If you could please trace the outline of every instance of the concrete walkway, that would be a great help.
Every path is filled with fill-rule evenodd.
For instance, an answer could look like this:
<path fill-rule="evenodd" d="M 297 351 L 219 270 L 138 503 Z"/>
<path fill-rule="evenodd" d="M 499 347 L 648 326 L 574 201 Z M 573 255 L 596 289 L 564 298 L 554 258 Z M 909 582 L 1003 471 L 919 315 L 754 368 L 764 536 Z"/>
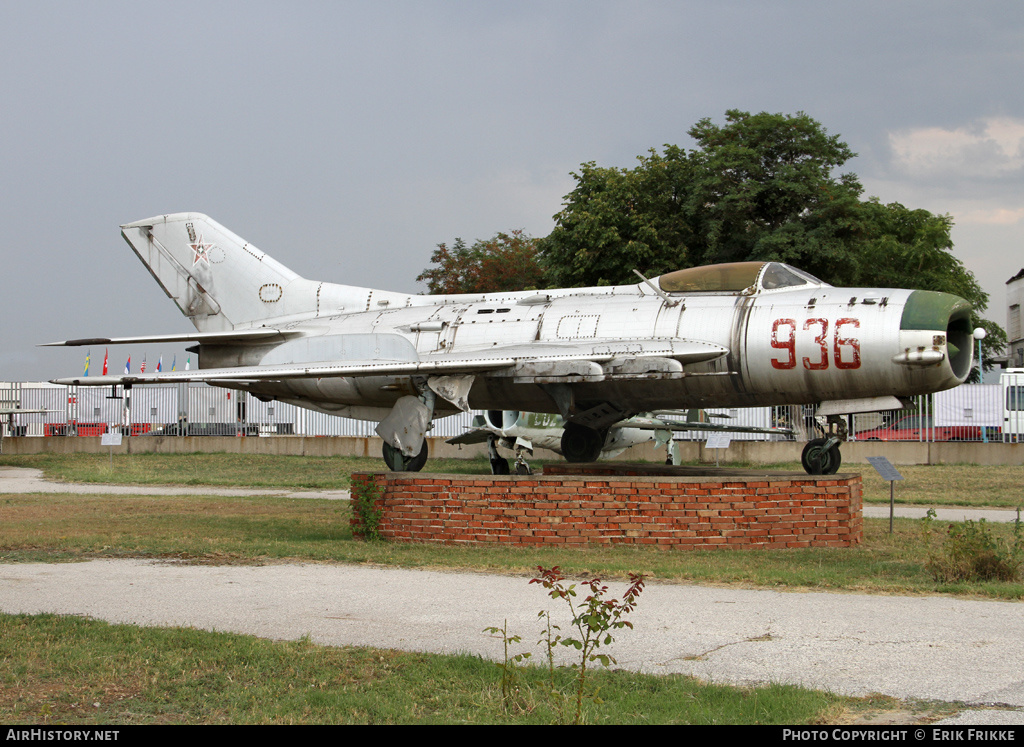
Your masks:
<path fill-rule="evenodd" d="M 983 519 L 989 522 L 1015 522 L 1018 513 L 1014 510 L 996 509 L 977 509 L 965 507 L 935 508 L 936 520 L 944 522 L 959 522 L 969 519 L 975 521 Z M 922 505 L 912 506 L 895 506 L 892 513 L 896 518 L 905 518 L 920 519 L 925 517 L 929 507 Z M 865 518 L 889 519 L 890 515 L 890 508 L 886 506 L 871 505 L 864 507 L 863 514 Z M 1022 514 L 1022 521 L 1024 521 L 1024 514 Z"/>
<path fill-rule="evenodd" d="M 211 495 L 234 496 L 281 496 L 286 497 L 349 500 L 349 491 L 295 491 L 284 488 L 269 489 L 257 488 L 213 488 L 206 486 L 141 486 L 93 483 L 65 483 L 46 479 L 41 469 L 17 467 L 0 466 L 0 494 L 35 493 L 123 494 L 140 495 Z"/>

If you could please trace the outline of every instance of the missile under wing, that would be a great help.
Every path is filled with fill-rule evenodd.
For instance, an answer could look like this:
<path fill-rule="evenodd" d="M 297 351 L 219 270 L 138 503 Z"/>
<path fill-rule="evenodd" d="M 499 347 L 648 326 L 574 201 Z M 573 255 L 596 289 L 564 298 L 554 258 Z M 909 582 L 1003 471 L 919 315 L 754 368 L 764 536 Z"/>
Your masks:
<path fill-rule="evenodd" d="M 789 265 L 773 262 L 746 262 L 685 269 L 631 285 L 486 294 L 414 295 L 305 279 L 205 215 L 181 212 L 122 225 L 122 236 L 197 331 L 172 335 L 69 340 L 51 345 L 138 343 L 171 339 L 195 342 L 200 368 L 185 372 L 55 379 L 57 383 L 98 386 L 203 381 L 329 413 L 378 422 L 385 460 L 392 469 L 421 469 L 427 458 L 425 436 L 433 419 L 467 410 L 512 410 L 559 414 L 564 421 L 562 448 L 568 458 L 583 458 L 600 450 L 612 425 L 641 413 L 667 409 L 812 404 L 833 423 L 829 433 L 809 444 L 804 466 L 811 472 L 834 472 L 843 431 L 840 414 L 899 408 L 903 398 L 954 387 L 966 379 L 972 364 L 970 305 L 958 297 L 937 292 L 876 288 L 835 288 Z"/>

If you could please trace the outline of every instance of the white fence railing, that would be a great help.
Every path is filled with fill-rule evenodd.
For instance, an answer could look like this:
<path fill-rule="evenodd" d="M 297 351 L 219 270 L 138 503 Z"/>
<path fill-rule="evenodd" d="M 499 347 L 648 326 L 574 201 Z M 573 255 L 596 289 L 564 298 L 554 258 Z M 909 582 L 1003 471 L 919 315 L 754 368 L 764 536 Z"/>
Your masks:
<path fill-rule="evenodd" d="M 373 436 L 376 423 L 317 412 L 278 401 L 262 402 L 248 393 L 200 384 L 176 384 L 133 387 L 127 396 L 122 388 L 76 387 L 29 383 L 0 384 L 0 407 L 29 410 L 44 409 L 48 412 L 16 414 L 13 433 L 8 419 L 3 418 L 4 435 L 47 436 L 94 436 L 116 429 L 131 435 L 269 435 Z M 470 425 L 472 414 L 465 413 L 436 420 L 431 435 L 450 437 L 461 433 Z"/>
<path fill-rule="evenodd" d="M 134 435 L 252 435 L 373 436 L 376 423 L 317 412 L 278 401 L 262 402 L 245 392 L 198 384 L 180 384 L 133 387 L 127 397 L 121 388 L 69 387 L 39 383 L 0 383 L 0 408 L 45 409 L 47 413 L 25 413 L 3 419 L 3 435 L 48 436 L 100 435 L 115 428 Z M 912 408 L 881 413 L 857 414 L 847 419 L 852 440 L 911 441 L 1021 441 L 1024 436 L 1004 426 L 1017 420 L 1007 416 L 1016 408 L 1024 410 L 1024 397 L 1002 385 L 964 385 L 945 392 L 917 398 Z M 791 428 L 795 439 L 806 440 L 815 434 L 813 408 L 800 406 L 746 408 L 711 408 L 707 422 L 725 425 Z M 435 420 L 431 436 L 453 437 L 470 427 L 472 412 Z M 734 440 L 779 440 L 779 435 L 733 433 Z M 680 440 L 706 440 L 707 431 L 691 431 L 676 435 Z"/>

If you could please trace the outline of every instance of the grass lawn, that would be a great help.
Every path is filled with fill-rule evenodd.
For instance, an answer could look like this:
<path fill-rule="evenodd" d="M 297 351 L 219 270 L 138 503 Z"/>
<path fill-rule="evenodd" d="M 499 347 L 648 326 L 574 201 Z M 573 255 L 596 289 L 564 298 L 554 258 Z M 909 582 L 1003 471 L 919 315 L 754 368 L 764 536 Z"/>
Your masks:
<path fill-rule="evenodd" d="M 934 521 L 933 532 L 927 534 L 920 520 L 896 519 L 893 534 L 888 534 L 888 520 L 865 520 L 865 539 L 858 547 L 773 550 L 723 550 L 675 552 L 641 547 L 606 546 L 583 549 L 445 546 L 362 541 L 353 537 L 349 526 L 350 510 L 348 501 L 259 497 L 30 494 L 0 496 L 0 562 L 55 562 L 94 558 L 165 557 L 220 563 L 317 562 L 358 563 L 531 575 L 538 565 L 559 566 L 569 573 L 620 579 L 635 571 L 665 582 L 744 584 L 753 586 L 894 593 L 953 593 L 1007 599 L 1024 599 L 1022 582 L 937 582 L 927 567 L 930 559 L 942 551 L 944 525 Z M 1014 525 L 991 525 L 989 529 L 1001 542 L 1012 542 Z"/>
<path fill-rule="evenodd" d="M 144 628 L 66 616 L 0 614 L 0 723 L 33 725 L 230 724 L 530 724 L 571 723 L 575 717 L 573 669 L 555 669 L 554 696 L 546 667 L 517 668 L 509 697 L 503 697 L 499 665 L 474 655 L 446 656 L 367 648 L 317 646 L 305 640 L 286 642 L 180 628 Z M 850 698 L 783 684 L 739 688 L 703 683 L 691 677 L 642 675 L 620 670 L 600 669 L 591 672 L 582 714 L 585 724 L 813 724 L 849 722 L 867 713 L 926 709 L 929 717 L 958 710 L 951 704 L 904 704 L 888 697 Z"/>

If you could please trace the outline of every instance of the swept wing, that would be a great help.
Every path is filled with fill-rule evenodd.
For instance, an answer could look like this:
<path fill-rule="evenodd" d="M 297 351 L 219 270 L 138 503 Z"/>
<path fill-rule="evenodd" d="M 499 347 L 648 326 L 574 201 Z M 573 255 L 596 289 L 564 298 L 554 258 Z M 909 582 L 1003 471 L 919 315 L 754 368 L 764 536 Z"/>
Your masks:
<path fill-rule="evenodd" d="M 406 360 L 343 360 L 196 370 L 192 371 L 104 376 L 79 376 L 54 379 L 53 383 L 69 385 L 94 386 L 195 382 L 220 383 L 330 377 L 466 375 L 484 374 L 509 376 L 521 381 L 571 383 L 586 381 L 592 382 L 653 376 L 683 376 L 682 364 L 711 360 L 726 355 L 727 349 L 719 345 L 701 341 L 648 339 L 625 342 L 613 340 L 573 344 L 498 345 L 459 356 L 417 357 L 412 350 Z M 78 340 L 68 342 L 57 344 L 79 344 Z"/>

